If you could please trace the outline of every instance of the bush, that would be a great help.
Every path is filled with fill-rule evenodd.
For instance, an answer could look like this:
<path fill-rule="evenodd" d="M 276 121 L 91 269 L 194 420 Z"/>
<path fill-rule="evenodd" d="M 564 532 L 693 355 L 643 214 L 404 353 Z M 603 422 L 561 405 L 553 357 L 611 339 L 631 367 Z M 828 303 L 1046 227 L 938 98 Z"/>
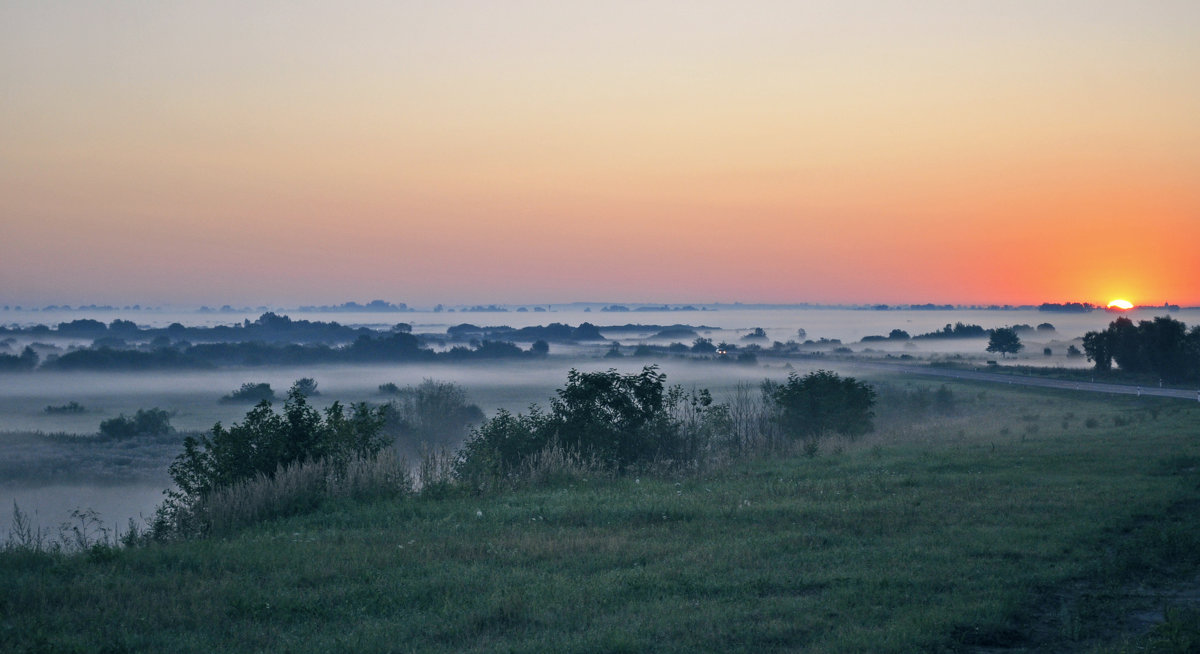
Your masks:
<path fill-rule="evenodd" d="M 873 406 L 876 399 L 876 392 L 870 386 L 851 377 L 843 378 L 830 371 L 818 370 L 801 378 L 795 373 L 790 374 L 787 381 L 772 390 L 774 415 L 783 433 L 793 438 L 812 438 L 826 432 L 835 432 L 850 436 L 856 436 L 872 431 Z"/>
<path fill-rule="evenodd" d="M 247 382 L 242 384 L 240 388 L 221 398 L 221 402 L 231 403 L 236 402 L 257 403 L 265 401 L 269 402 L 276 400 L 276 396 L 269 383 L 251 383 Z"/>
<path fill-rule="evenodd" d="M 314 378 L 309 378 L 305 377 L 295 381 L 294 386 L 298 391 L 302 393 L 307 397 L 313 397 L 321 395 L 317 389 L 318 385 Z"/>
<path fill-rule="evenodd" d="M 477 405 L 470 403 L 465 390 L 458 384 L 427 379 L 415 387 L 397 388 L 393 394 L 399 396 L 384 406 L 382 410 L 386 420 L 383 431 L 399 439 L 415 444 L 424 443 L 445 445 L 456 444 L 466 437 L 471 426 L 482 422 L 485 416 Z"/>
<path fill-rule="evenodd" d="M 273 478 L 279 470 L 312 461 L 325 461 L 340 468 L 355 457 L 372 458 L 389 443 L 381 434 L 384 419 L 382 410 L 369 408 L 365 403 L 354 404 L 348 416 L 340 403 L 335 402 L 322 414 L 308 404 L 306 397 L 296 385 L 289 391 L 282 413 L 276 414 L 265 399 L 247 413 L 242 423 L 236 423 L 226 430 L 218 422 L 208 434 L 184 439 L 184 450 L 169 467 L 169 473 L 177 488 L 168 492 L 168 500 L 159 510 L 155 523 L 155 532 L 164 537 L 174 532 L 194 533 L 205 528 L 191 520 L 196 508 L 211 493 L 234 484 L 259 477 Z"/>
<path fill-rule="evenodd" d="M 508 476 L 532 456 L 546 448 L 552 431 L 551 418 L 534 405 L 528 414 L 514 414 L 502 409 L 492 418 L 475 429 L 459 451 L 455 464 L 455 475 L 473 487 L 478 488 Z"/>
<path fill-rule="evenodd" d="M 49 405 L 44 408 L 44 412 L 48 414 L 78 414 L 85 413 L 87 409 L 74 400 L 66 404 L 57 406 Z"/>
<path fill-rule="evenodd" d="M 378 393 L 385 395 L 398 395 L 401 391 L 400 387 L 396 384 L 392 382 L 387 382 L 378 386 Z"/>
<path fill-rule="evenodd" d="M 584 373 L 571 369 L 566 386 L 558 390 L 548 414 L 533 405 L 528 414 L 513 414 L 502 410 L 470 433 L 457 458 L 456 475 L 476 488 L 509 476 L 540 453 L 560 448 L 565 455 L 597 467 L 619 472 L 631 466 L 658 461 L 678 463 L 696 461 L 711 444 L 717 431 L 730 432 L 728 406 L 714 405 L 707 390 L 688 394 L 678 387 L 666 388 L 664 375 L 654 366 L 645 366 L 640 373 L 623 375 L 614 370 Z"/>
<path fill-rule="evenodd" d="M 120 440 L 136 437 L 165 435 L 173 431 L 170 422 L 171 412 L 153 407 L 152 409 L 139 409 L 131 418 L 121 414 L 117 417 L 102 421 L 99 427 L 99 434 L 107 439 Z"/>

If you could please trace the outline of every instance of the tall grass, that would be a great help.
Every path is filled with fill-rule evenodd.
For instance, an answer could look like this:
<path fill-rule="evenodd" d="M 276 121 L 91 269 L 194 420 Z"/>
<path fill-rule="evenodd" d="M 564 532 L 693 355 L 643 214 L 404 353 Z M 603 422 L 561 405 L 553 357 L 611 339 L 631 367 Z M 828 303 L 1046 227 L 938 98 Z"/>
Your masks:
<path fill-rule="evenodd" d="M 282 467 L 272 476 L 260 474 L 253 478 L 217 489 L 205 495 L 199 502 L 172 515 L 175 525 L 158 525 L 157 530 L 171 533 L 216 535 L 229 533 L 239 528 L 266 520 L 311 511 L 329 499 L 346 498 L 360 500 L 399 496 L 412 493 L 415 487 L 413 477 L 406 461 L 389 448 L 372 457 L 355 457 L 343 464 L 327 460 L 307 461 Z M 162 511 L 159 518 L 166 519 Z"/>

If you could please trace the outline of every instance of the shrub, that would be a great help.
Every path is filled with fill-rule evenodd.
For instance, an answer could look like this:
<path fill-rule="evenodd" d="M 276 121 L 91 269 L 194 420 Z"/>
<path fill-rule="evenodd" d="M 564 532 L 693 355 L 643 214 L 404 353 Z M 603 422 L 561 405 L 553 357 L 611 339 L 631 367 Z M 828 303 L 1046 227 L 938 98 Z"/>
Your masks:
<path fill-rule="evenodd" d="M 294 386 L 298 391 L 302 393 L 307 397 L 313 397 L 321 395 L 317 389 L 318 385 L 314 378 L 309 378 L 305 377 L 295 381 Z"/>
<path fill-rule="evenodd" d="M 400 387 L 396 384 L 391 382 L 387 382 L 378 386 L 379 393 L 385 395 L 398 395 L 401 391 Z"/>
<path fill-rule="evenodd" d="M 534 405 L 528 414 L 514 414 L 502 409 L 491 419 L 486 421 L 473 431 L 458 453 L 454 468 L 456 476 L 476 489 L 493 483 L 508 476 L 528 459 L 548 446 L 552 429 L 551 418 Z"/>
<path fill-rule="evenodd" d="M 153 407 L 152 409 L 139 409 L 131 418 L 121 414 L 117 417 L 105 420 L 100 423 L 99 430 L 100 435 L 108 439 L 119 440 L 142 436 L 156 436 L 171 433 L 173 429 L 170 424 L 171 412 Z"/>
<path fill-rule="evenodd" d="M 843 378 L 830 371 L 818 370 L 800 378 L 796 373 L 790 374 L 787 381 L 772 390 L 774 415 L 783 433 L 793 438 L 807 438 L 827 432 L 834 432 L 852 436 L 856 436 L 872 431 L 873 406 L 876 399 L 876 392 L 870 386 L 851 377 Z"/>
<path fill-rule="evenodd" d="M 551 402 L 554 434 L 564 448 L 597 458 L 620 469 L 640 460 L 649 460 L 661 455 L 671 456 L 677 431 L 668 413 L 664 384 L 666 375 L 658 372 L 657 366 L 645 366 L 640 373 L 623 375 L 612 369 L 605 372 L 581 373 L 573 369 L 568 374 L 567 384 Z"/>
<path fill-rule="evenodd" d="M 728 406 L 714 405 L 708 391 L 686 393 L 679 387 L 666 388 L 664 375 L 654 366 L 645 366 L 640 373 L 622 375 L 615 370 L 584 373 L 571 369 L 566 386 L 558 390 L 548 414 L 534 404 L 528 414 L 512 414 L 503 410 L 472 431 L 459 453 L 455 468 L 458 477 L 478 489 L 512 475 L 539 454 L 561 448 L 564 455 L 595 466 L 619 472 L 631 466 L 656 461 L 678 463 L 696 461 L 712 444 L 715 434 L 731 432 Z"/>
<path fill-rule="evenodd" d="M 275 393 L 268 383 L 252 383 L 248 382 L 242 384 L 240 388 L 221 398 L 222 402 L 232 403 L 235 402 L 257 403 L 265 401 L 269 402 L 276 399 Z"/>
<path fill-rule="evenodd" d="M 485 416 L 477 405 L 470 403 L 465 390 L 458 384 L 425 379 L 420 385 L 401 389 L 397 387 L 393 394 L 399 396 L 383 407 L 385 419 L 384 431 L 399 439 L 415 443 L 456 444 L 466 437 L 471 426 L 482 422 Z"/>
<path fill-rule="evenodd" d="M 49 405 L 44 408 L 44 412 L 48 414 L 78 414 L 85 413 L 87 409 L 74 400 L 64 405 L 52 406 L 54 405 Z"/>
<path fill-rule="evenodd" d="M 184 450 L 169 467 L 169 474 L 177 487 L 168 492 L 168 501 L 160 508 L 155 521 L 155 531 L 163 537 L 175 532 L 192 533 L 205 530 L 193 520 L 196 508 L 211 493 L 234 484 L 260 477 L 273 478 L 279 470 L 312 461 L 326 461 L 341 469 L 355 457 L 371 458 L 389 443 L 381 434 L 384 419 L 381 410 L 369 408 L 365 403 L 354 404 L 348 416 L 340 403 L 335 402 L 322 414 L 308 404 L 306 397 L 296 385 L 289 391 L 282 413 L 276 413 L 265 399 L 247 413 L 242 423 L 236 423 L 227 429 L 216 423 L 209 434 L 184 439 Z"/>

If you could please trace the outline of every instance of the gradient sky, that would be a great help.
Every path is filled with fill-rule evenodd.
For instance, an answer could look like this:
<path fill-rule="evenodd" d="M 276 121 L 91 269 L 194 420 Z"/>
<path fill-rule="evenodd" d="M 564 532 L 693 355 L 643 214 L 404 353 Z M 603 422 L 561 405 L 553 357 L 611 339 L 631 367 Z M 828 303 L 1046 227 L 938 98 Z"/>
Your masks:
<path fill-rule="evenodd" d="M 648 301 L 1036 303 L 1046 301 L 1200 302 L 1200 2 L 961 2 L 321 2 L 70 2 L 8 0 L 0 7 L 0 303 L 327 303 L 378 298 L 413 303 Z"/>

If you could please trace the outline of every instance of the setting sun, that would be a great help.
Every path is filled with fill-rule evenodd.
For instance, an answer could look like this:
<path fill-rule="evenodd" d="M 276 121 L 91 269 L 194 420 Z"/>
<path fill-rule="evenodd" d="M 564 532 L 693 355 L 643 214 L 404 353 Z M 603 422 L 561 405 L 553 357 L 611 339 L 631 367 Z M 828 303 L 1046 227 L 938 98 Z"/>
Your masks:
<path fill-rule="evenodd" d="M 1106 306 L 1110 309 L 1128 310 L 1133 308 L 1133 304 L 1127 300 L 1121 299 L 1114 299 Z"/>

